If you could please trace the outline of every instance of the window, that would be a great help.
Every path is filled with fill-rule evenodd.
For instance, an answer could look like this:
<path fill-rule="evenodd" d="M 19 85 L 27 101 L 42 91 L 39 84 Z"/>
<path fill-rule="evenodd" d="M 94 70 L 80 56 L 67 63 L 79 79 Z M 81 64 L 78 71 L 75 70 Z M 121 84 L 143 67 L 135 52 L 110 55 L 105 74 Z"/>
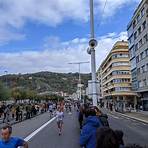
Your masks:
<path fill-rule="evenodd" d="M 139 54 L 136 58 L 136 62 L 137 64 L 140 60 L 139 59 Z"/>
<path fill-rule="evenodd" d="M 141 16 L 144 16 L 145 12 L 145 11 L 144 7 L 141 11 Z"/>
<path fill-rule="evenodd" d="M 143 86 L 144 86 L 148 85 L 146 83 L 146 79 L 144 79 L 143 82 Z"/>
<path fill-rule="evenodd" d="M 142 39 L 144 39 L 144 43 L 146 43 L 148 40 L 148 35 L 147 34 L 143 36 L 145 37 Z"/>
<path fill-rule="evenodd" d="M 143 26 L 143 30 L 147 29 L 146 28 L 146 21 L 144 21 L 142 25 Z"/>
<path fill-rule="evenodd" d="M 145 56 L 148 56 L 148 47 L 145 51 Z"/>
<path fill-rule="evenodd" d="M 136 24 L 136 20 L 134 20 L 133 23 L 133 28 L 135 28 Z"/>
<path fill-rule="evenodd" d="M 142 38 L 139 42 L 139 47 L 143 46 L 142 45 Z"/>
<path fill-rule="evenodd" d="M 145 65 L 144 65 L 140 68 L 142 68 L 142 73 L 146 72 Z"/>
<path fill-rule="evenodd" d="M 141 27 L 139 27 L 138 30 L 138 34 L 140 35 L 142 31 Z"/>
<path fill-rule="evenodd" d="M 142 81 L 138 81 L 138 86 L 139 88 L 143 87 Z"/>
<path fill-rule="evenodd" d="M 148 73 L 148 62 L 146 65 L 147 69 L 146 67 Z"/>
<path fill-rule="evenodd" d="M 140 20 L 140 13 L 137 17 L 137 22 L 141 21 Z"/>
<path fill-rule="evenodd" d="M 135 51 L 139 50 L 138 49 L 138 44 L 139 43 L 135 44 Z"/>
<path fill-rule="evenodd" d="M 145 58 L 144 53 L 143 51 L 140 55 L 140 59 L 143 60 Z"/>
<path fill-rule="evenodd" d="M 134 39 L 137 39 L 137 32 L 135 32 L 134 35 Z"/>
<path fill-rule="evenodd" d="M 140 74 L 140 68 L 138 68 L 137 71 L 138 74 Z"/>

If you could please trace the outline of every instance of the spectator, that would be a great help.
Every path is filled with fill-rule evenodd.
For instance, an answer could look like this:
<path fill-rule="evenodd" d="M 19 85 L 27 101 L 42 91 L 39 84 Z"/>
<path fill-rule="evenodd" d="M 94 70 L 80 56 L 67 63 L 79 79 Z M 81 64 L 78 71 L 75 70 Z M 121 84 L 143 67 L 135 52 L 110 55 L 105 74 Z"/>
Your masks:
<path fill-rule="evenodd" d="M 98 117 L 97 118 L 96 113 L 94 109 L 89 109 L 88 111 L 87 109 L 86 116 L 87 116 L 86 121 L 82 129 L 80 137 L 80 144 L 83 148 L 85 146 L 87 148 L 95 148 L 96 146 L 96 134 L 97 128 L 101 127 L 102 126 L 100 121 Z"/>
<path fill-rule="evenodd" d="M 118 130 L 115 130 L 115 133 L 117 137 L 120 147 L 120 148 L 124 148 L 124 146 L 123 135 L 124 135 L 122 131 Z"/>
<path fill-rule="evenodd" d="M 119 144 L 118 139 L 116 134 L 113 130 L 108 127 L 101 127 L 103 128 L 98 128 L 97 133 L 97 135 L 96 148 L 119 148 Z M 90 148 L 94 148 L 96 147 L 92 147 Z"/>
<path fill-rule="evenodd" d="M 94 108 L 96 112 L 96 116 L 98 116 L 103 126 L 105 126 L 109 127 L 109 123 L 107 119 L 108 119 L 108 116 L 107 115 L 102 113 L 99 109 L 99 108 L 95 106 Z"/>
<path fill-rule="evenodd" d="M 78 121 L 79 121 L 80 129 L 82 129 L 83 121 L 83 107 L 82 106 L 80 107 L 79 108 Z"/>
<path fill-rule="evenodd" d="M 8 126 L 4 126 L 1 131 L 1 135 L 2 139 L 0 141 L 0 148 L 19 148 L 17 147 L 21 146 L 25 148 L 29 148 L 28 147 L 27 141 L 26 143 L 23 139 L 16 137 L 11 137 L 12 131 L 12 127 L 7 125 Z"/>

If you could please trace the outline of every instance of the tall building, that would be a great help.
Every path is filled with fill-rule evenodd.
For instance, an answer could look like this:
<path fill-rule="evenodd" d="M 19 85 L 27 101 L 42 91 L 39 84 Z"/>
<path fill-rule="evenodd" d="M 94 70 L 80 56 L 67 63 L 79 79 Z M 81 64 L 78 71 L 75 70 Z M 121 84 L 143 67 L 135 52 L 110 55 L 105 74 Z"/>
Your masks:
<path fill-rule="evenodd" d="M 143 106 L 143 110 L 148 111 L 148 0 L 142 0 L 135 12 L 127 28 L 128 34 L 129 49 L 131 65 L 132 83 L 132 87 L 133 91 L 137 92 L 142 100 L 138 103 Z"/>
<path fill-rule="evenodd" d="M 100 90 L 102 98 L 102 101 L 108 104 L 109 102 L 113 102 L 116 104 L 116 108 L 123 111 L 123 110 L 131 105 L 132 105 L 134 109 L 135 106 L 134 105 L 136 101 L 137 97 L 136 98 L 136 93 L 133 93 L 131 87 L 131 81 L 130 62 L 129 57 L 128 42 L 124 41 L 120 41 L 116 42 L 112 49 L 106 58 L 103 62 L 98 70 L 97 74 L 100 86 Z"/>

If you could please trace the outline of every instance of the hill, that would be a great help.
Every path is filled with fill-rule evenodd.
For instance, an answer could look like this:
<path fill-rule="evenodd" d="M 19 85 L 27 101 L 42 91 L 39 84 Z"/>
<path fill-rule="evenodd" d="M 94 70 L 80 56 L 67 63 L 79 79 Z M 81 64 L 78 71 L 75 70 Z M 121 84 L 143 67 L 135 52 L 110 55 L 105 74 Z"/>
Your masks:
<path fill-rule="evenodd" d="M 45 72 L 37 72 L 39 73 L 27 74 L 17 74 L 0 76 L 0 81 L 10 88 L 16 88 L 14 87 L 26 89 L 33 90 L 37 91 L 39 93 L 47 91 L 55 92 L 59 92 L 61 91 L 72 94 L 70 93 L 76 92 L 77 88 L 79 74 L 77 73 L 63 73 Z M 84 83 L 84 88 L 86 88 L 88 80 L 90 80 L 90 74 L 81 74 L 81 80 L 83 85 Z"/>

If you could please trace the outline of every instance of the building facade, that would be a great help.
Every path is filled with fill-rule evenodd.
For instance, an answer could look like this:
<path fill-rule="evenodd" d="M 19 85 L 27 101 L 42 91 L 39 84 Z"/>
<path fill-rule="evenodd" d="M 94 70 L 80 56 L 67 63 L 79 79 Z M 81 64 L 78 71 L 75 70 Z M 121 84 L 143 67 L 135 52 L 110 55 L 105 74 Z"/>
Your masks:
<path fill-rule="evenodd" d="M 128 34 L 129 49 L 131 65 L 132 84 L 132 90 L 138 93 L 140 98 L 139 105 L 142 105 L 144 111 L 148 111 L 148 0 L 142 0 L 138 7 L 134 13 L 132 19 L 127 28 Z"/>
<path fill-rule="evenodd" d="M 116 109 L 122 111 L 125 109 L 126 109 L 131 105 L 134 109 L 136 102 L 137 98 L 136 93 L 132 92 L 131 85 L 131 80 L 130 63 L 128 46 L 128 42 L 124 41 L 119 41 L 117 42 L 116 42 L 112 49 L 106 58 L 103 62 L 98 70 L 97 75 L 99 82 L 100 86 L 100 90 L 102 98 L 102 102 L 103 101 L 107 104 L 111 102 L 116 105 L 115 106 Z"/>

